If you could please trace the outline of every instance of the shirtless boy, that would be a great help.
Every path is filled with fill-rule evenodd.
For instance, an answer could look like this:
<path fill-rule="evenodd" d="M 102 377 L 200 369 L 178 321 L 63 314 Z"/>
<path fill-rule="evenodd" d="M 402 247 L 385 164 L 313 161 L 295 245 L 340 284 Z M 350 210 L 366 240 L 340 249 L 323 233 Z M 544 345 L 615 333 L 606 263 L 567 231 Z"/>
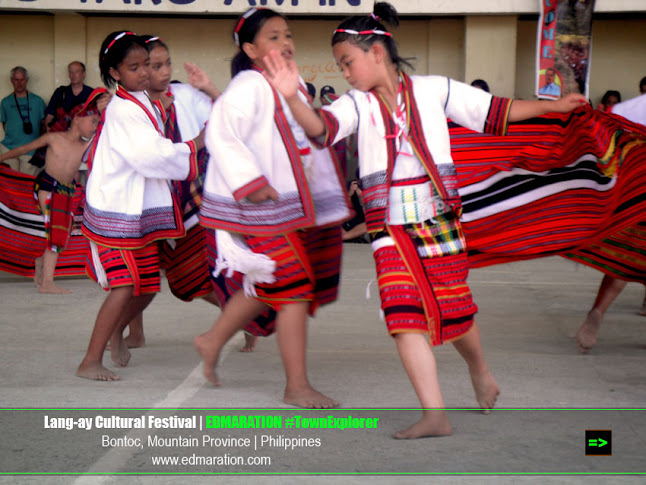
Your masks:
<path fill-rule="evenodd" d="M 35 270 L 34 281 L 40 293 L 66 294 L 71 292 L 54 284 L 54 273 L 59 253 L 63 251 L 68 241 L 74 218 L 72 201 L 76 188 L 75 180 L 84 155 L 96 130 L 99 119 L 97 108 L 97 99 L 102 95 L 102 91 L 95 91 L 77 113 L 73 119 L 70 129 L 65 132 L 51 132 L 44 135 L 30 143 L 14 149 L 1 156 L 0 161 L 16 157 L 42 147 L 47 147 L 44 170 L 37 176 L 34 186 L 34 195 L 45 222 L 47 245 L 42 255 L 35 260 Z"/>

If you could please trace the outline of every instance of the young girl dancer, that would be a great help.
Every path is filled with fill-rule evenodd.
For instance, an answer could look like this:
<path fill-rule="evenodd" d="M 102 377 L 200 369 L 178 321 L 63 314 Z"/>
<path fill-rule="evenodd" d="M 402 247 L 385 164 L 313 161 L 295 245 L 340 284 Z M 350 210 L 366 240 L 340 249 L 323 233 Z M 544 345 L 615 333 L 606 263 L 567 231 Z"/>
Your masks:
<path fill-rule="evenodd" d="M 294 42 L 285 18 L 273 10 L 253 8 L 239 19 L 234 31 L 234 38 L 240 50 L 232 63 L 233 79 L 215 105 L 207 129 L 206 142 L 211 158 L 207 170 L 201 214 L 202 225 L 217 229 L 218 270 L 238 271 L 244 274 L 243 288 L 233 294 L 212 329 L 196 338 L 195 343 L 204 360 L 204 375 L 216 386 L 219 382 L 214 370 L 220 350 L 233 334 L 269 306 L 276 311 L 277 338 L 286 375 L 285 403 L 311 408 L 329 408 L 337 405 L 336 401 L 315 390 L 308 380 L 306 369 L 306 335 L 307 313 L 313 314 L 318 305 L 335 300 L 338 282 L 341 248 L 340 223 L 350 215 L 339 171 L 330 151 L 312 149 L 302 130 L 295 122 L 284 101 L 263 76 L 264 57 L 274 48 L 289 60 L 294 57 Z M 307 103 L 304 83 L 299 79 L 299 95 Z"/>
<path fill-rule="evenodd" d="M 371 16 L 350 18 L 339 25 L 332 38 L 333 54 L 345 78 L 354 89 L 317 113 L 301 102 L 297 93 L 298 70 L 292 61 L 273 51 L 265 60 L 269 78 L 285 98 L 296 119 L 310 137 L 318 137 L 325 146 L 358 132 L 361 177 L 368 230 L 371 236 L 383 309 L 389 332 L 394 337 L 401 359 L 424 410 L 421 420 L 394 435 L 397 439 L 449 435 L 452 429 L 445 411 L 431 346 L 453 341 L 457 350 L 467 362 L 479 405 L 486 411 L 494 406 L 499 390 L 484 358 L 478 328 L 472 320 L 477 308 L 466 283 L 467 263 L 464 238 L 459 219 L 461 211 L 455 169 L 451 160 L 447 118 L 476 131 L 492 133 L 505 133 L 507 123 L 555 111 L 566 112 L 586 102 L 583 96 L 573 95 L 557 101 L 516 101 L 495 97 L 479 89 L 439 76 L 409 76 L 401 71 L 402 63 L 391 35 L 379 19 L 396 26 L 399 20 L 393 7 L 385 3 L 377 3 Z"/>
<path fill-rule="evenodd" d="M 177 298 L 187 302 L 199 297 L 217 305 L 218 301 L 211 285 L 204 229 L 198 224 L 198 213 L 208 155 L 204 147 L 198 153 L 198 177 L 192 181 L 174 181 L 173 186 L 176 198 L 183 213 L 183 223 L 187 233 L 184 238 L 160 242 L 160 263 L 165 272 L 171 291 Z M 197 66 L 189 63 L 185 64 L 191 84 L 171 83 L 173 70 L 168 46 L 157 36 L 145 35 L 143 39 L 150 56 L 150 80 L 147 92 L 152 100 L 159 101 L 166 109 L 166 120 L 164 126 L 164 133 L 167 138 L 176 143 L 192 139 L 200 133 L 208 121 L 214 101 L 221 93 Z M 142 314 L 139 314 L 128 324 L 129 334 L 125 341 L 128 348 L 142 347 L 145 343 Z M 117 345 L 122 338 L 123 328 L 118 328 L 114 337 Z"/>
<path fill-rule="evenodd" d="M 133 32 L 114 32 L 107 37 L 101 46 L 99 64 L 103 81 L 109 87 L 116 87 L 116 93 L 106 109 L 105 118 L 97 143 L 87 187 L 83 232 L 90 239 L 92 275 L 109 293 L 98 314 L 86 354 L 77 371 L 77 376 L 99 380 L 115 380 L 119 377 L 103 366 L 102 357 L 107 342 L 120 322 L 128 322 L 145 308 L 159 290 L 160 282 L 157 240 L 181 237 L 185 234 L 181 211 L 174 202 L 167 180 L 192 180 L 197 174 L 197 152 L 203 145 L 202 133 L 187 143 L 174 143 L 163 135 L 164 110 L 159 104 L 151 102 L 145 91 L 149 82 L 149 56 L 143 40 Z M 125 343 L 111 348 L 113 361 L 121 366 L 127 365 L 130 356 Z"/>

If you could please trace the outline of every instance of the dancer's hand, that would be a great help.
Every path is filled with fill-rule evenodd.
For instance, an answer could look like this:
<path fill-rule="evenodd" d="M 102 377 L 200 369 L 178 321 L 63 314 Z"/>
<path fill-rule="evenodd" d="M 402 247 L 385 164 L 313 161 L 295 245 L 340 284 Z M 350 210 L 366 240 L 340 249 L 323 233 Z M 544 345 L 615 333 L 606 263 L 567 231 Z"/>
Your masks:
<path fill-rule="evenodd" d="M 247 197 L 248 200 L 253 203 L 259 203 L 268 200 L 279 201 L 279 195 L 277 191 L 270 185 L 266 185 L 250 193 Z"/>
<path fill-rule="evenodd" d="M 293 60 L 284 58 L 279 50 L 272 50 L 268 55 L 263 58 L 265 65 L 265 76 L 276 89 L 287 99 L 289 99 L 297 95 L 300 86 L 299 73 L 296 65 Z"/>
<path fill-rule="evenodd" d="M 555 100 L 552 107 L 555 112 L 565 113 L 577 108 L 585 105 L 589 103 L 586 97 L 580 94 L 576 93 L 569 93 L 563 97 L 558 100 Z"/>
<path fill-rule="evenodd" d="M 191 86 L 207 94 L 214 100 L 218 98 L 221 93 L 213 83 L 205 72 L 195 64 L 189 62 L 185 62 L 184 67 L 188 75 L 188 81 Z"/>

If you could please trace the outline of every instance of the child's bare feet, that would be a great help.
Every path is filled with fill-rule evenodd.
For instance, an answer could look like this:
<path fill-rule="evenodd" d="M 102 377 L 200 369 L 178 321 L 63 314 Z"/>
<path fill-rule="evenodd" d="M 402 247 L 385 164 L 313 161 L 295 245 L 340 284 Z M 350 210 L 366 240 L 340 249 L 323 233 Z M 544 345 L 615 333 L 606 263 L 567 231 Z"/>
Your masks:
<path fill-rule="evenodd" d="M 327 409 L 337 407 L 339 403 L 317 391 L 309 385 L 301 388 L 285 389 L 283 401 L 287 404 L 305 408 L 318 409 Z"/>
<path fill-rule="evenodd" d="M 38 288 L 39 293 L 46 294 L 71 294 L 71 291 L 64 288 L 58 286 L 52 282 L 53 283 L 42 283 Z"/>
<path fill-rule="evenodd" d="M 111 358 L 115 365 L 122 367 L 126 367 L 131 357 L 131 354 L 128 349 L 126 345 L 125 340 L 121 339 L 118 345 L 116 345 L 112 341 L 111 351 Z"/>
<path fill-rule="evenodd" d="M 253 352 L 254 349 L 257 341 L 257 336 L 249 334 L 246 332 L 242 332 L 244 333 L 245 343 L 239 350 L 241 352 Z"/>
<path fill-rule="evenodd" d="M 36 287 L 40 287 L 42 283 L 43 275 L 43 257 L 41 256 L 35 259 L 35 263 L 34 282 Z"/>
<path fill-rule="evenodd" d="M 218 360 L 221 347 L 216 343 L 211 342 L 211 341 L 206 334 L 202 334 L 194 339 L 194 344 L 197 350 L 200 354 L 203 360 L 203 373 L 206 379 L 211 382 L 215 386 L 219 386 L 220 382 L 215 372 L 215 368 Z"/>
<path fill-rule="evenodd" d="M 603 315 L 599 310 L 593 309 L 588 314 L 586 319 L 577 332 L 576 339 L 579 349 L 581 353 L 587 353 L 596 343 L 597 337 L 601 323 L 602 323 Z"/>
<path fill-rule="evenodd" d="M 496 401 L 500 391 L 496 381 L 492 373 L 488 369 L 485 373 L 479 374 L 471 373 L 471 379 L 478 404 L 483 410 L 483 414 L 489 414 L 491 409 L 495 406 Z"/>
<path fill-rule="evenodd" d="M 119 380 L 119 376 L 115 374 L 106 368 L 99 362 L 95 363 L 86 363 L 84 360 L 79 366 L 77 370 L 76 375 L 80 377 L 93 380 L 108 381 L 112 381 Z"/>
<path fill-rule="evenodd" d="M 394 434 L 394 438 L 399 439 L 413 439 L 425 437 L 432 437 L 447 436 L 452 434 L 452 428 L 445 411 L 439 409 L 437 410 L 425 410 L 421 419 L 406 429 L 399 431 Z"/>
<path fill-rule="evenodd" d="M 128 349 L 133 348 L 140 348 L 145 346 L 146 341 L 144 335 L 140 336 L 128 335 L 129 336 L 124 339 L 124 341 Z"/>

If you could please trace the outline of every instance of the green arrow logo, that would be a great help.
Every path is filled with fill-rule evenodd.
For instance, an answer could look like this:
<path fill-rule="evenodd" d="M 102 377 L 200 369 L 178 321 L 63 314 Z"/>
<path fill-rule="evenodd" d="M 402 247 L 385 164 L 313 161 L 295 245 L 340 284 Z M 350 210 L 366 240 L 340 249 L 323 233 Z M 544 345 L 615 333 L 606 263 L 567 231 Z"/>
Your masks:
<path fill-rule="evenodd" d="M 588 443 L 588 446 L 593 447 L 601 447 L 605 446 L 608 442 L 605 440 L 601 438 L 597 439 L 590 439 Z"/>

